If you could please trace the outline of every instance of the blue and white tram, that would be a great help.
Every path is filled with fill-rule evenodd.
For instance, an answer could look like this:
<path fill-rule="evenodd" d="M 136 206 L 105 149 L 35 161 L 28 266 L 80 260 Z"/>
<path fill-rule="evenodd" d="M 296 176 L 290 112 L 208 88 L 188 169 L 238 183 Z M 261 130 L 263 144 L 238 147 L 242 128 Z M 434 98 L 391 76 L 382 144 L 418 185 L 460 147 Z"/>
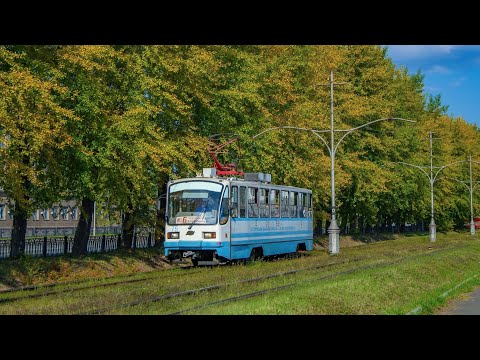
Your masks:
<path fill-rule="evenodd" d="M 311 190 L 289 186 L 274 185 L 262 180 L 263 173 L 244 174 L 246 179 L 232 178 L 228 179 L 205 175 L 208 171 L 203 176 L 169 181 L 168 186 L 164 250 L 167 258 L 172 261 L 190 258 L 194 265 L 202 265 L 219 264 L 238 259 L 252 259 L 313 249 L 313 229 L 312 194 Z M 249 179 L 260 179 L 255 181 Z"/>

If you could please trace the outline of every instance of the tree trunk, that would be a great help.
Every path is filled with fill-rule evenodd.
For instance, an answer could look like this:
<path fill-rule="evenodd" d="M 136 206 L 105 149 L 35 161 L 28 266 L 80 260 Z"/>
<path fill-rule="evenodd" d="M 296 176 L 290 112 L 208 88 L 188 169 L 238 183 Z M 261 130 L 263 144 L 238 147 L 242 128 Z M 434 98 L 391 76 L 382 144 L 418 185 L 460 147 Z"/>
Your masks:
<path fill-rule="evenodd" d="M 319 220 L 316 224 L 314 230 L 314 235 L 321 235 L 322 233 L 322 220 Z"/>
<path fill-rule="evenodd" d="M 80 211 L 80 216 L 76 230 L 72 250 L 72 254 L 77 255 L 86 254 L 92 221 L 94 204 L 94 200 L 84 198 L 82 201 Z"/>
<path fill-rule="evenodd" d="M 159 188 L 160 199 L 159 197 L 159 208 L 157 208 L 157 213 L 155 237 L 155 246 L 163 245 L 165 237 L 165 232 L 164 234 L 165 227 L 166 203 L 167 183 L 168 179 L 167 178 Z"/>
<path fill-rule="evenodd" d="M 133 208 L 132 204 L 128 204 L 128 208 L 126 212 L 125 210 L 124 216 L 122 220 L 122 235 L 121 248 L 125 248 L 130 249 L 132 246 L 132 242 L 134 234 L 134 223 Z"/>
<path fill-rule="evenodd" d="M 358 214 L 355 214 L 353 222 L 353 229 L 352 233 L 356 234 L 359 233 L 359 218 Z"/>
<path fill-rule="evenodd" d="M 28 213 L 23 209 L 19 207 L 16 202 L 14 209 L 13 220 L 12 234 L 11 245 L 11 257 L 16 258 L 24 254 L 25 250 L 25 240 L 27 224 L 28 217 Z"/>

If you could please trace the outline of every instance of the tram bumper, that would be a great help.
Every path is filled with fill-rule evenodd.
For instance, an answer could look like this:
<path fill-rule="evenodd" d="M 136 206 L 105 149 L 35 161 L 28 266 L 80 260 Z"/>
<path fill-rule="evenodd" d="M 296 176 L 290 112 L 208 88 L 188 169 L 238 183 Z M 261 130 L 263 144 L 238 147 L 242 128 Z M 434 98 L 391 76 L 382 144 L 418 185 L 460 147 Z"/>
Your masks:
<path fill-rule="evenodd" d="M 164 253 L 167 258 L 172 261 L 175 260 L 184 260 L 190 258 L 200 261 L 212 261 L 216 258 L 227 258 L 229 254 L 229 247 L 227 246 L 227 242 L 201 240 L 203 241 L 181 240 L 172 241 L 170 240 L 164 242 Z"/>

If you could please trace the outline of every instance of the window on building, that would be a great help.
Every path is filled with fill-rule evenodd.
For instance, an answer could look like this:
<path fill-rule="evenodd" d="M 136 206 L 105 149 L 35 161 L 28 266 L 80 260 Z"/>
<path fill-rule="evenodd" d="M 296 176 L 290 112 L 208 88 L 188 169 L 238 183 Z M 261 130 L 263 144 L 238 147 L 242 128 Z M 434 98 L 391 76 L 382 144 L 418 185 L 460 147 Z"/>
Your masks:
<path fill-rule="evenodd" d="M 51 211 L 52 217 L 52 219 L 58 221 L 59 219 L 59 208 L 58 206 L 54 206 L 53 208 L 52 206 L 52 213 Z"/>
<path fill-rule="evenodd" d="M 38 209 L 34 211 L 32 215 L 32 220 L 34 221 L 38 221 L 39 219 L 39 212 L 40 212 Z"/>
<path fill-rule="evenodd" d="M 49 209 L 45 208 L 40 211 L 40 214 L 42 218 L 44 221 L 48 221 L 49 219 Z"/>
<path fill-rule="evenodd" d="M 70 211 L 71 213 L 71 219 L 73 220 L 77 220 L 77 208 L 73 207 L 72 207 Z"/>
<path fill-rule="evenodd" d="M 62 207 L 61 210 L 61 214 L 62 220 L 67 221 L 68 219 L 68 208 L 66 207 Z"/>
<path fill-rule="evenodd" d="M 6 218 L 6 205 L 4 204 L 0 204 L 0 220 L 5 220 Z"/>

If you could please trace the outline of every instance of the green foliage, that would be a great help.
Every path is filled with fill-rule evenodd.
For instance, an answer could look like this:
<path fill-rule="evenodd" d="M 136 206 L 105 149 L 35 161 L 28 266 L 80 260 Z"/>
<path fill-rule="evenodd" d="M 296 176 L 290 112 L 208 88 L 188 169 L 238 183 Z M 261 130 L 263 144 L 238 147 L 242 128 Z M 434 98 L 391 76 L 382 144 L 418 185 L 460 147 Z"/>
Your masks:
<path fill-rule="evenodd" d="M 290 129 L 268 132 L 254 139 L 254 135 L 272 127 L 285 126 L 324 130 L 330 128 L 330 90 L 328 86 L 330 70 L 335 70 L 335 81 L 347 83 L 335 87 L 335 128 L 345 130 L 381 118 L 398 117 L 416 120 L 416 125 L 384 120 L 344 137 L 336 154 L 336 183 L 338 214 L 342 225 L 357 229 L 394 223 L 429 221 L 429 183 L 426 175 L 414 168 L 388 165 L 397 161 L 429 166 L 428 131 L 434 131 L 434 166 L 441 166 L 479 153 L 480 145 L 477 127 L 446 115 L 448 107 L 442 103 L 440 95 L 425 95 L 422 72 L 410 76 L 405 68 L 395 66 L 381 46 L 200 46 L 192 45 L 170 46 L 88 46 L 65 45 L 61 46 L 0 46 L 0 157 L 0 183 L 9 199 L 30 211 L 63 198 L 95 200 L 107 204 L 107 210 L 129 212 L 134 223 L 151 226 L 156 220 L 154 206 L 168 179 L 191 176 L 212 162 L 206 151 L 209 134 L 236 133 L 241 137 L 220 160 L 226 162 L 238 161 L 243 170 L 271 172 L 274 183 L 313 188 L 315 221 L 324 221 L 330 218 L 330 157 L 322 140 L 309 132 Z M 469 217 L 469 198 L 465 187 L 446 178 L 468 179 L 468 167 L 463 163 L 442 170 L 443 179 L 435 183 L 435 208 L 439 229 L 458 227 Z"/>

